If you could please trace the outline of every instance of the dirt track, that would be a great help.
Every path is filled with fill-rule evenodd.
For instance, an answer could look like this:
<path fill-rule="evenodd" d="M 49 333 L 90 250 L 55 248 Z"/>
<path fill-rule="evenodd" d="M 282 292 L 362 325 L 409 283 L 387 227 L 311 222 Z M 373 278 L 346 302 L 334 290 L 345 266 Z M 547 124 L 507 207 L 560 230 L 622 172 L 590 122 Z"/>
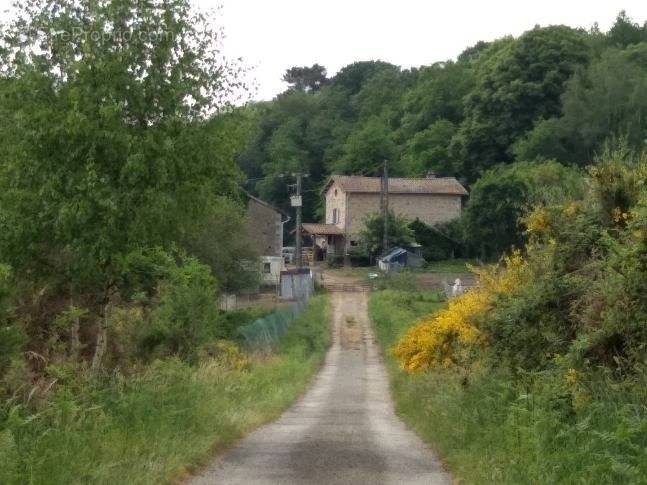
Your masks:
<path fill-rule="evenodd" d="M 197 484 L 418 484 L 443 484 L 452 483 L 430 450 L 396 417 L 389 394 L 387 375 L 370 328 L 367 315 L 367 295 L 363 293 L 333 293 L 333 343 L 323 367 L 307 393 L 278 420 L 257 430 L 220 457 L 190 483 Z"/>

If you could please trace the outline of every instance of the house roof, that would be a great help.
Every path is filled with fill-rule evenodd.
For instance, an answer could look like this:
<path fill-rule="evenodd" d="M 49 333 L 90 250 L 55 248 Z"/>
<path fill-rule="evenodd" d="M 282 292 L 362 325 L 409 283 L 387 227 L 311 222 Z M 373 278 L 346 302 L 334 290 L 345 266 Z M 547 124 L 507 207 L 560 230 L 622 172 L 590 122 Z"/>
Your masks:
<path fill-rule="evenodd" d="M 389 188 L 388 192 L 391 194 L 424 194 L 457 195 L 463 196 L 468 194 L 467 190 L 453 177 L 430 177 L 428 178 L 389 178 Z M 328 189 L 332 183 L 337 183 L 343 191 L 348 192 L 371 193 L 379 193 L 381 190 L 381 177 L 375 177 L 332 175 L 324 187 L 324 191 Z"/>
<path fill-rule="evenodd" d="M 333 224 L 304 223 L 302 226 L 303 230 L 311 234 L 316 235 L 343 235 L 343 230 L 337 226 Z"/>
<path fill-rule="evenodd" d="M 263 200 L 257 197 L 256 197 L 249 192 L 243 189 L 243 192 L 249 199 L 254 201 L 279 213 L 288 218 L 286 222 L 290 220 L 291 218 L 289 214 L 282 210 Z"/>

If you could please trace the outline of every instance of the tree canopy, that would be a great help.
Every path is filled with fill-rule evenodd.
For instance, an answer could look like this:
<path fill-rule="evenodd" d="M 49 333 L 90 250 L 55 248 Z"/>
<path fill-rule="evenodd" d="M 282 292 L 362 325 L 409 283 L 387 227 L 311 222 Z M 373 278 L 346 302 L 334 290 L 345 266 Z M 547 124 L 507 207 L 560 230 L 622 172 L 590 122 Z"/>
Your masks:
<path fill-rule="evenodd" d="M 568 165 L 587 166 L 608 141 L 624 139 L 631 149 L 641 151 L 647 138 L 645 87 L 647 56 L 645 28 L 621 11 L 609 32 L 600 32 L 596 25 L 588 31 L 559 25 L 534 28 L 518 36 L 476 43 L 453 59 L 406 70 L 383 61 L 354 62 L 309 89 L 305 78 L 314 72 L 324 73 L 322 66 L 290 69 L 291 87 L 272 101 L 245 108 L 252 116 L 256 127 L 240 157 L 241 167 L 250 179 L 259 179 L 248 187 L 275 204 L 285 207 L 288 193 L 286 176 L 297 169 L 309 173 L 305 188 L 304 218 L 312 220 L 322 217 L 320 189 L 331 174 L 378 175 L 385 160 L 393 176 L 420 177 L 432 171 L 439 176 L 455 176 L 471 190 L 486 172 L 500 164 L 553 160 Z M 516 196 L 525 197 L 525 191 L 515 191 Z"/>
<path fill-rule="evenodd" d="M 188 2 L 93 2 L 76 9 L 77 1 L 27 1 L 18 20 L 2 27 L 2 94 L 0 104 L 2 148 L 0 152 L 0 255 L 16 269 L 51 275 L 86 286 L 114 284 L 120 258 L 142 247 L 169 247 L 191 231 L 216 195 L 235 194 L 241 175 L 233 161 L 234 145 L 226 133 L 231 127 L 222 120 L 207 122 L 207 116 L 228 106 L 227 98 L 237 83 L 235 68 L 222 62 L 217 37 L 205 18 L 190 9 Z"/>

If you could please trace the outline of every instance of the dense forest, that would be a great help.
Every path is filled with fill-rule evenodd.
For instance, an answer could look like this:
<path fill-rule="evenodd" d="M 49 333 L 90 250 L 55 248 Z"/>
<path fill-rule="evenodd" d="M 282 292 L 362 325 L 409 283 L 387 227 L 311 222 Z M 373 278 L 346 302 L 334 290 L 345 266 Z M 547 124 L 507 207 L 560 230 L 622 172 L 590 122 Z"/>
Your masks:
<path fill-rule="evenodd" d="M 490 42 L 480 42 L 461 53 L 457 58 L 407 70 L 382 61 L 355 62 L 329 78 L 323 66 L 293 67 L 283 77 L 290 87 L 270 102 L 256 103 L 244 109 L 252 128 L 246 148 L 239 157 L 240 165 L 249 180 L 249 187 L 277 205 L 287 208 L 289 183 L 284 176 L 299 170 L 311 176 L 305 181 L 305 219 L 314 220 L 323 216 L 319 188 L 331 173 L 377 175 L 384 160 L 389 162 L 391 176 L 420 177 L 433 170 L 437 176 L 455 176 L 472 191 L 463 221 L 446 229 L 454 239 L 462 243 L 464 253 L 485 258 L 495 258 L 504 250 L 524 241 L 516 223 L 525 208 L 544 198 L 581 190 L 579 169 L 592 163 L 605 144 L 621 141 L 631 149 L 642 150 L 647 133 L 647 26 L 637 24 L 622 11 L 609 31 L 603 33 L 595 26 L 588 31 L 562 26 L 535 27 L 517 38 L 506 37 Z"/>

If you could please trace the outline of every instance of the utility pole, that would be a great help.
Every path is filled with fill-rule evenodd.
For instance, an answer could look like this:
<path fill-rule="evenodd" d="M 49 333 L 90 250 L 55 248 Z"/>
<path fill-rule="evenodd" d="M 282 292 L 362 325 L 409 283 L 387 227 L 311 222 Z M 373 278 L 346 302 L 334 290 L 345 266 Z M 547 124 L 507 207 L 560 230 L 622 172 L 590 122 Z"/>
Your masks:
<path fill-rule="evenodd" d="M 297 201 L 296 206 L 296 264 L 297 268 L 302 268 L 302 175 L 300 171 L 296 176 L 297 177 L 296 190 Z"/>
<path fill-rule="evenodd" d="M 389 244 L 388 237 L 389 196 L 388 197 L 389 188 L 388 173 L 387 160 L 384 160 L 383 169 L 382 185 L 383 195 L 382 209 L 383 223 L 384 224 L 383 231 L 383 251 L 386 256 Z"/>

